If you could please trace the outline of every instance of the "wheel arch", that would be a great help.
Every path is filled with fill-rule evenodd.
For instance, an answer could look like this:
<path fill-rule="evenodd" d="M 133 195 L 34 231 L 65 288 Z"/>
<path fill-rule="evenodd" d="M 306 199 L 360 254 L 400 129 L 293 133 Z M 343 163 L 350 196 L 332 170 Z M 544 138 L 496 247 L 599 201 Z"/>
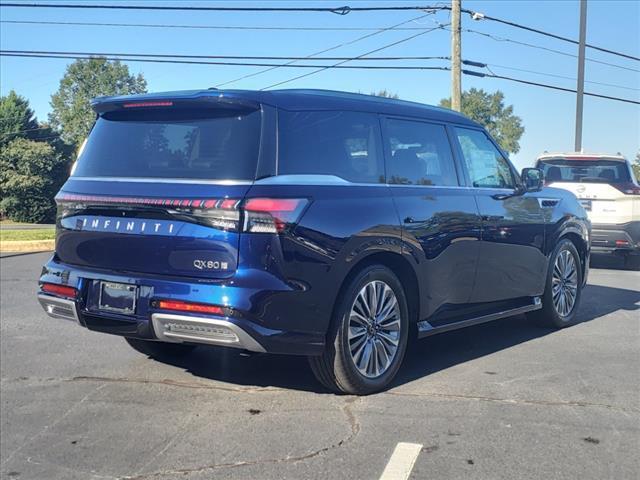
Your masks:
<path fill-rule="evenodd" d="M 341 283 L 339 287 L 337 299 L 333 308 L 332 319 L 335 313 L 335 309 L 340 302 L 345 288 L 358 273 L 369 266 L 378 264 L 389 268 L 398 278 L 403 288 L 407 301 L 407 305 L 409 313 L 409 322 L 413 325 L 417 323 L 419 315 L 420 305 L 418 278 L 416 273 L 410 262 L 399 253 L 387 251 L 372 253 L 360 259 L 351 267 Z"/>

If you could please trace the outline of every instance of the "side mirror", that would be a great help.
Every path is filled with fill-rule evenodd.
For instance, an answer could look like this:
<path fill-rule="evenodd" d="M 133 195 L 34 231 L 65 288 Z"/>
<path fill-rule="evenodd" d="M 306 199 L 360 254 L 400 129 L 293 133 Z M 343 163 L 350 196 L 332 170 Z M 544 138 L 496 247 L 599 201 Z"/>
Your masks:
<path fill-rule="evenodd" d="M 542 170 L 538 168 L 523 168 L 521 176 L 522 182 L 525 192 L 530 192 L 539 191 L 543 187 L 544 181 L 544 174 Z"/>

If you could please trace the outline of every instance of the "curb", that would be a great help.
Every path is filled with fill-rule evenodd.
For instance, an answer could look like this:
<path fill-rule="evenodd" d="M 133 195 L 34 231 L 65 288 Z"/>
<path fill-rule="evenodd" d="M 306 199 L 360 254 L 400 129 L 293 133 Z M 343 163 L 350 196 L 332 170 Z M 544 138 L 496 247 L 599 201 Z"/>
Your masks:
<path fill-rule="evenodd" d="M 4 241 L 0 242 L 0 252 L 35 252 L 50 251 L 54 250 L 55 244 L 55 239 L 49 240 L 40 240 L 18 241 Z"/>

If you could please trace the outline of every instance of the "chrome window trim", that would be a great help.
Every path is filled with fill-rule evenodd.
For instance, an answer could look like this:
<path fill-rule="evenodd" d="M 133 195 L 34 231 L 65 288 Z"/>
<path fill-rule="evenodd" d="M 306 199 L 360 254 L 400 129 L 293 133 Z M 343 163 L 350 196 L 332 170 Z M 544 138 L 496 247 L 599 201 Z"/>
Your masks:
<path fill-rule="evenodd" d="M 164 178 L 142 177 L 88 177 L 70 176 L 68 180 L 79 181 L 91 181 L 112 182 L 135 183 L 160 183 L 183 184 L 198 184 L 221 185 L 252 185 L 254 182 L 250 180 L 223 180 L 191 179 L 178 179 Z"/>
<path fill-rule="evenodd" d="M 444 186 L 446 185 L 426 185 L 404 184 L 374 183 L 358 183 L 348 181 L 340 177 L 329 175 L 275 175 L 254 181 L 220 180 L 202 180 L 157 178 L 113 177 L 69 177 L 69 180 L 80 181 L 89 181 L 143 183 L 170 183 L 220 185 L 234 186 L 235 185 L 271 185 L 294 186 L 331 186 L 354 187 L 379 187 L 433 189 L 454 189 L 475 190 L 490 189 L 487 187 L 477 187 L 458 185 Z M 514 189 L 492 188 L 491 190 L 502 190 L 511 191 Z M 297 177 L 295 178 L 284 178 L 282 177 Z"/>

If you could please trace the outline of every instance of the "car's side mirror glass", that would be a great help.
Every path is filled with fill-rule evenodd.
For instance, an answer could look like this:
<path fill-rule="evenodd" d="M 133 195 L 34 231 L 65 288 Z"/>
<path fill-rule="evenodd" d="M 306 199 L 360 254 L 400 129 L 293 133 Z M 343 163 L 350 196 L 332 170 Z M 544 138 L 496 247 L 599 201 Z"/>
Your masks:
<path fill-rule="evenodd" d="M 522 171 L 521 177 L 524 190 L 528 192 L 539 191 L 543 186 L 544 178 L 544 174 L 542 170 L 538 168 L 524 168 Z"/>

